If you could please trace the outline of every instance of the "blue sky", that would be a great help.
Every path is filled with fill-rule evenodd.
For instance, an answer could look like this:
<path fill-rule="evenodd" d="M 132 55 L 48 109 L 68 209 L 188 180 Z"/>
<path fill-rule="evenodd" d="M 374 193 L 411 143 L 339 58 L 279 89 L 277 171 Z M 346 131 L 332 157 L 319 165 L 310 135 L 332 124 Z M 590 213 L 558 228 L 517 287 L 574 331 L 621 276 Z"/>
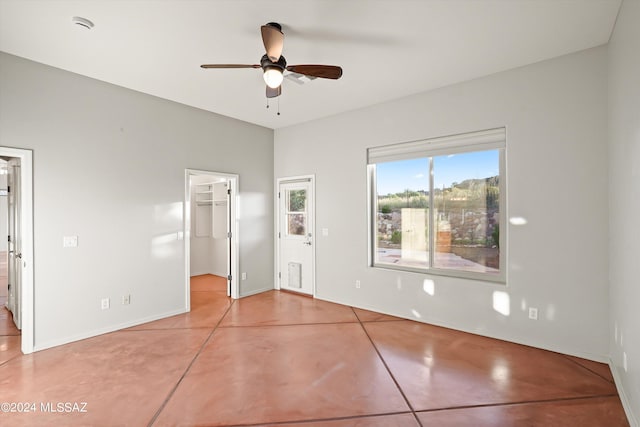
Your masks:
<path fill-rule="evenodd" d="M 452 182 L 461 182 L 467 179 L 477 179 L 495 176 L 499 174 L 499 150 L 465 153 L 447 156 L 438 156 L 434 158 L 434 184 L 436 188 L 450 187 Z M 428 159 L 423 158 L 384 163 L 376 165 L 377 191 L 379 195 L 402 192 L 406 189 L 429 191 L 429 168 Z"/>

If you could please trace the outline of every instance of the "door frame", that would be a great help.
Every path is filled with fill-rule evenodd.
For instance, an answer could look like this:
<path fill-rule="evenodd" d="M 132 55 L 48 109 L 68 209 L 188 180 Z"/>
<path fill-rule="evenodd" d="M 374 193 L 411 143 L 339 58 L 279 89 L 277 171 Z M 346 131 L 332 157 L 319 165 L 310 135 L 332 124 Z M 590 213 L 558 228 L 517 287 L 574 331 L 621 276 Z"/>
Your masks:
<path fill-rule="evenodd" d="M 229 188 L 231 191 L 231 197 L 229 197 L 229 208 L 228 229 L 231 233 L 230 250 L 230 269 L 229 273 L 232 277 L 231 284 L 231 298 L 236 299 L 240 298 L 240 291 L 239 287 L 240 277 L 238 273 L 239 269 L 239 239 L 238 226 L 239 222 L 237 205 L 238 203 L 239 181 L 239 175 L 227 173 L 192 169 L 185 169 L 185 183 L 184 206 L 183 212 L 184 220 L 184 228 L 183 232 L 185 261 L 185 294 L 186 310 L 191 311 L 190 298 L 190 278 L 191 212 L 191 176 L 202 175 L 208 175 L 226 178 L 229 182 Z"/>
<path fill-rule="evenodd" d="M 316 297 L 316 245 L 318 241 L 316 231 L 316 193 L 315 174 L 302 175 L 277 178 L 275 184 L 275 203 L 275 250 L 274 287 L 277 291 L 281 289 L 280 283 L 280 279 L 278 275 L 280 269 L 281 253 L 281 239 L 277 237 L 282 233 L 280 217 L 281 213 L 281 206 L 279 196 L 280 184 L 299 181 L 309 181 L 311 186 L 312 195 L 311 199 L 312 203 L 312 208 L 309 212 L 312 216 L 312 225 L 311 229 L 312 235 L 312 246 L 311 267 L 312 271 L 311 275 L 312 279 L 312 291 L 311 296 Z"/>
<path fill-rule="evenodd" d="M 34 350 L 34 243 L 33 220 L 33 150 L 4 147 L 0 147 L 0 156 L 20 159 L 21 168 L 20 169 L 21 190 L 20 205 L 21 211 L 20 216 L 22 240 L 21 242 L 23 267 L 20 299 L 22 312 L 21 349 L 24 354 L 31 354 Z"/>

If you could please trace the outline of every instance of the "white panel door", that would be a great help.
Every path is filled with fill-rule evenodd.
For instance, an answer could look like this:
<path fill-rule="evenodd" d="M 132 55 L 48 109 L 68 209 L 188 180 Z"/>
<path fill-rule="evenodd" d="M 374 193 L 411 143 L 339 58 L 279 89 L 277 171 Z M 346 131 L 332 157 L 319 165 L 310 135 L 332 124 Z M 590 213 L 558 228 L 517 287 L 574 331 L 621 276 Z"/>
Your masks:
<path fill-rule="evenodd" d="M 278 190 L 279 202 L 278 215 L 279 227 L 278 225 L 279 253 L 278 278 L 281 289 L 294 291 L 314 295 L 314 267 L 313 233 L 314 227 L 313 184 L 310 178 L 289 181 L 280 181 Z"/>
<path fill-rule="evenodd" d="M 20 178 L 20 160 L 11 158 L 8 162 L 7 184 L 8 188 L 8 227 L 9 231 L 8 242 L 8 281 L 9 287 L 8 291 L 7 308 L 12 312 L 14 322 L 17 328 L 21 330 L 21 296 L 22 274 L 22 256 L 21 233 L 20 210 L 21 202 L 20 197 L 21 193 Z"/>

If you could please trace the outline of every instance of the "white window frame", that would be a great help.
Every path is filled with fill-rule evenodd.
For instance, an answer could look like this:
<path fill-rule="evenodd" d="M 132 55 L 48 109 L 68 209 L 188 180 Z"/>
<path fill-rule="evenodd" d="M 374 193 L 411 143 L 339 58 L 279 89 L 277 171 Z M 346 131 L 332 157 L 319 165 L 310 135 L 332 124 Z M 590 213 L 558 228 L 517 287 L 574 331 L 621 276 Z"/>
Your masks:
<path fill-rule="evenodd" d="M 498 128 L 481 131 L 369 148 L 367 152 L 369 243 L 369 267 L 379 268 L 477 280 L 506 284 L 507 256 L 507 235 L 506 170 L 506 128 Z M 435 241 L 432 236 L 435 229 L 434 209 L 429 209 L 428 227 L 429 231 L 428 252 L 429 250 L 428 267 L 420 268 L 377 262 L 378 241 L 377 234 L 377 222 L 378 202 L 375 164 L 419 158 L 429 159 L 429 206 L 434 206 L 433 169 L 433 157 L 490 150 L 499 150 L 499 201 L 500 205 L 499 218 L 500 233 L 499 242 L 500 251 L 499 264 L 499 274 L 439 268 L 434 266 L 434 251 Z"/>

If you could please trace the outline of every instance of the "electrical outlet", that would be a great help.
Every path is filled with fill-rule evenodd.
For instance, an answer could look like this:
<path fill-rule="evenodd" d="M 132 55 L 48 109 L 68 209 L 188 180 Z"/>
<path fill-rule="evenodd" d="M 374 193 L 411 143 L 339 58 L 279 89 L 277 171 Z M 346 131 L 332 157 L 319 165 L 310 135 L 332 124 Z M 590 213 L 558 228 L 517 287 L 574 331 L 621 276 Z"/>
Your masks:
<path fill-rule="evenodd" d="M 130 300 L 131 296 L 128 294 L 123 296 L 122 297 L 122 304 L 124 305 L 128 305 L 130 304 Z"/>
<path fill-rule="evenodd" d="M 356 280 L 355 282 L 355 286 L 358 290 L 361 286 L 361 284 L 360 280 Z"/>
<path fill-rule="evenodd" d="M 623 357 L 623 368 L 625 372 L 628 372 L 628 367 L 626 351 L 622 353 Z"/>
<path fill-rule="evenodd" d="M 103 298 L 101 301 L 101 309 L 104 310 L 109 309 L 110 307 L 110 299 L 108 298 Z"/>
<path fill-rule="evenodd" d="M 241 280 L 246 280 L 247 278 L 247 274 L 246 272 L 242 272 L 241 275 Z"/>
<path fill-rule="evenodd" d="M 529 310 L 529 319 L 536 320 L 538 320 L 538 309 L 536 308 L 530 307 Z"/>

